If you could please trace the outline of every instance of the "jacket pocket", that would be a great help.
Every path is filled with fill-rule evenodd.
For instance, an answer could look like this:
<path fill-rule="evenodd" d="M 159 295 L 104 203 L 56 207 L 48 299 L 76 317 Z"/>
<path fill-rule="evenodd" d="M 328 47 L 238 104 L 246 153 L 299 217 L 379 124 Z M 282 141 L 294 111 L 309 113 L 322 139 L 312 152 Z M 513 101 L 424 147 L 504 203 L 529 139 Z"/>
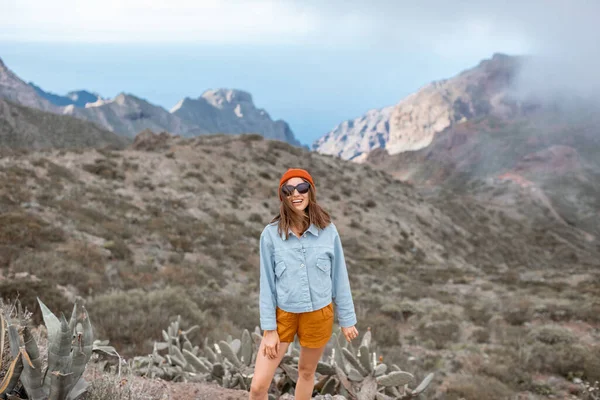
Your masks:
<path fill-rule="evenodd" d="M 287 275 L 289 275 L 286 271 L 287 267 L 284 261 L 279 261 L 275 267 L 275 272 L 276 280 L 275 284 L 278 302 L 285 302 L 289 295 L 289 289 L 288 279 Z"/>
<path fill-rule="evenodd" d="M 330 296 L 332 283 L 331 278 L 331 269 L 332 265 L 331 260 L 328 256 L 321 256 L 317 258 L 316 266 L 317 278 L 314 286 L 317 293 L 324 296 Z"/>

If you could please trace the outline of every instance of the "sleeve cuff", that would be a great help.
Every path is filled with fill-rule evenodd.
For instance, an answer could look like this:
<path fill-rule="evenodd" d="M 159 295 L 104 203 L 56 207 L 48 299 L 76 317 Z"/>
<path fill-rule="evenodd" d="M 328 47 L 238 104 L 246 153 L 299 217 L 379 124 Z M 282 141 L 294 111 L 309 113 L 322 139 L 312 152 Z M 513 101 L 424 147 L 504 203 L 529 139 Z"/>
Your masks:
<path fill-rule="evenodd" d="M 276 322 L 275 324 L 265 323 L 266 324 L 261 324 L 261 328 L 263 331 L 270 330 L 276 330 L 277 328 Z"/>
<path fill-rule="evenodd" d="M 350 327 L 356 325 L 357 321 L 356 316 L 354 316 L 348 319 L 340 320 L 338 321 L 340 326 L 345 328 Z"/>

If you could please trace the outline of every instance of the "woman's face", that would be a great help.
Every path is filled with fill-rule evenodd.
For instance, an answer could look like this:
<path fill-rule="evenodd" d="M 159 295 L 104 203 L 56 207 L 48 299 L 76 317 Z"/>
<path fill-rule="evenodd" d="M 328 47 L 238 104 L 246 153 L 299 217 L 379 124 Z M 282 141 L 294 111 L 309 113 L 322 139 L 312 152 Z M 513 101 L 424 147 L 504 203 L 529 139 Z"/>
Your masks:
<path fill-rule="evenodd" d="M 296 188 L 291 195 L 287 197 L 292 203 L 293 207 L 301 211 L 305 210 L 308 205 L 309 199 L 309 191 L 303 194 L 299 193 Z M 301 183 L 306 182 L 301 178 L 297 177 L 293 177 L 288 180 L 285 184 L 295 186 Z"/>

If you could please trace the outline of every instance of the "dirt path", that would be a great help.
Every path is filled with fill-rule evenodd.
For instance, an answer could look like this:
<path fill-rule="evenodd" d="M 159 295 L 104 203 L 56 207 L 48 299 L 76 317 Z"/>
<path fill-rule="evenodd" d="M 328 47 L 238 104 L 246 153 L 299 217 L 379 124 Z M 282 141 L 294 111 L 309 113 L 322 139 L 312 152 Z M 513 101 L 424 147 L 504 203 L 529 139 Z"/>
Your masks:
<path fill-rule="evenodd" d="M 188 400 L 248 400 L 248 391 L 225 389 L 215 384 L 201 383 L 173 383 L 169 385 L 170 387 L 170 399 L 177 400 L 183 399 Z"/>

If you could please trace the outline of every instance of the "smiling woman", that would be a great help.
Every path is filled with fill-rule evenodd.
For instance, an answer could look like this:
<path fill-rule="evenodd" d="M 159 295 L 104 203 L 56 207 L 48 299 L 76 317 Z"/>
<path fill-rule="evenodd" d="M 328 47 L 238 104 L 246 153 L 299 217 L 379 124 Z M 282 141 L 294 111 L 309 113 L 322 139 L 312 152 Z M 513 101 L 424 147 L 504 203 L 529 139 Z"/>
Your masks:
<path fill-rule="evenodd" d="M 335 313 L 346 340 L 350 341 L 358 336 L 356 316 L 341 241 L 337 230 L 328 213 L 320 207 L 316 200 L 316 190 L 313 178 L 305 169 L 290 169 L 281 176 L 279 186 L 280 212 L 263 231 L 260 238 L 260 293 L 259 298 L 260 324 L 264 332 L 256 362 L 250 393 L 251 400 L 265 400 L 274 373 L 289 345 L 297 334 L 301 347 L 298 369 L 299 375 L 295 390 L 295 400 L 310 400 L 314 385 L 314 376 L 317 364 L 332 333 Z"/>

